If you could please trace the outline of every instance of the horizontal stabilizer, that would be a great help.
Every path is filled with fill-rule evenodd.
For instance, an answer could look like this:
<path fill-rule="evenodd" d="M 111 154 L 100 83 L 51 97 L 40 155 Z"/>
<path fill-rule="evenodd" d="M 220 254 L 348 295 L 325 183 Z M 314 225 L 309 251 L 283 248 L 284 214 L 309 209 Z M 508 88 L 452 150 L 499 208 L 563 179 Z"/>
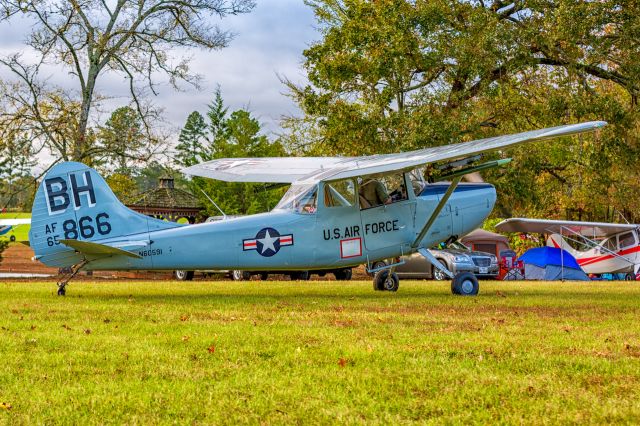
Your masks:
<path fill-rule="evenodd" d="M 59 241 L 81 253 L 96 256 L 103 256 L 120 255 L 140 259 L 142 257 L 136 253 L 108 245 L 92 242 L 69 239 L 64 239 Z"/>

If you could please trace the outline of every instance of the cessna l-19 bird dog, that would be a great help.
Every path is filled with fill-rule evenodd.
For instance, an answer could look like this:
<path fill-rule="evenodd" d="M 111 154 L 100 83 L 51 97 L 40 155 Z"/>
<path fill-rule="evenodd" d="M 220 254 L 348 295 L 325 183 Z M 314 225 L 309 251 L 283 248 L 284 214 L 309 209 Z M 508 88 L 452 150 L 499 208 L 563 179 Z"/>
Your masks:
<path fill-rule="evenodd" d="M 548 234 L 547 245 L 553 247 L 564 249 L 574 257 L 586 274 L 621 273 L 627 274 L 628 279 L 635 279 L 635 275 L 640 271 L 640 246 L 639 225 L 635 224 L 602 223 L 598 222 L 550 220 L 522 218 L 510 218 L 496 225 L 496 229 L 505 232 L 512 232 Z"/>
<path fill-rule="evenodd" d="M 48 172 L 38 190 L 33 204 L 30 240 L 36 259 L 50 266 L 71 267 L 73 271 L 58 283 L 58 294 L 64 295 L 67 281 L 80 270 L 154 270 L 237 269 L 266 271 L 275 270 L 325 270 L 339 273 L 345 268 L 365 263 L 374 276 L 374 289 L 396 291 L 399 283 L 394 270 L 404 256 L 417 251 L 438 267 L 442 264 L 435 260 L 426 248 L 467 233 L 479 226 L 490 213 L 496 200 L 495 188 L 488 184 L 460 184 L 463 175 L 504 164 L 510 160 L 497 160 L 478 164 L 480 154 L 531 141 L 545 140 L 595 130 L 606 122 L 588 122 L 395 154 L 360 157 L 282 158 L 245 158 L 216 160 L 184 169 L 187 174 L 234 182 L 256 182 L 292 184 L 272 212 L 220 221 L 187 226 L 155 219 L 133 212 L 120 203 L 96 171 L 80 163 L 68 162 L 57 165 Z M 463 273 L 455 276 L 442 265 L 442 270 L 451 278 L 453 294 L 477 295 L 479 283 L 473 274 Z M 418 168 L 429 164 L 440 169 L 439 179 L 452 181 L 446 184 L 425 182 Z M 397 259 L 379 270 L 370 269 L 374 260 Z"/>

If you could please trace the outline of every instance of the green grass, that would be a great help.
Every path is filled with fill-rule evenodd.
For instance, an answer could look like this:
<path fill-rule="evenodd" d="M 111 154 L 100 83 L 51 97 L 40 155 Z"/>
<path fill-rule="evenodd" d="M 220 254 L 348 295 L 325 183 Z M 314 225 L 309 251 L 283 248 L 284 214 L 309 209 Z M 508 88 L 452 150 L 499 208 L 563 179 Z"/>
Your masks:
<path fill-rule="evenodd" d="M 0 236 L 0 239 L 6 239 L 8 240 L 11 235 L 15 235 L 17 241 L 28 241 L 28 236 L 30 225 L 22 225 L 15 227 L 8 233 L 4 235 Z M 10 212 L 8 213 L 0 213 L 0 219 L 30 218 L 32 213 L 20 213 Z"/>
<path fill-rule="evenodd" d="M 11 424 L 90 423 L 179 424 L 286 423 L 328 424 L 333 423 L 547 423 L 637 423 L 640 411 L 640 283 L 626 282 L 568 283 L 483 282 L 478 298 L 450 296 L 446 283 L 403 281 L 397 294 L 372 291 L 370 282 L 188 282 L 72 282 L 66 298 L 56 297 L 54 282 L 0 283 L 0 401 L 11 405 L 11 409 L 0 408 L 0 422 Z"/>

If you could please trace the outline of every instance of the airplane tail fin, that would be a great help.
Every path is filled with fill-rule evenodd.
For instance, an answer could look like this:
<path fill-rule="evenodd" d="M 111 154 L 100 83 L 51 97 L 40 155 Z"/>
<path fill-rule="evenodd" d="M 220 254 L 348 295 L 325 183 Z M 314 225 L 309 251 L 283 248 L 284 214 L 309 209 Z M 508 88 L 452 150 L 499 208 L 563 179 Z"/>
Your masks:
<path fill-rule="evenodd" d="M 34 251 L 36 259 L 50 266 L 65 267 L 79 263 L 87 255 L 100 257 L 99 250 L 84 250 L 78 247 L 94 247 L 98 244 L 117 244 L 123 240 L 135 239 L 148 242 L 150 231 L 177 227 L 181 225 L 152 218 L 130 210 L 120 202 L 102 177 L 93 169 L 83 164 L 75 162 L 66 162 L 54 166 L 45 176 L 36 193 L 32 209 L 31 228 L 29 234 L 30 244 Z M 69 244 L 69 240 L 77 240 L 98 243 L 94 244 Z M 117 255 L 117 250 L 112 250 L 108 255 Z M 103 250 L 105 256 L 110 250 Z"/>
<path fill-rule="evenodd" d="M 554 233 L 549 236 L 547 240 L 547 246 L 557 248 L 561 248 L 569 253 L 576 258 L 578 251 L 571 246 L 560 234 Z"/>

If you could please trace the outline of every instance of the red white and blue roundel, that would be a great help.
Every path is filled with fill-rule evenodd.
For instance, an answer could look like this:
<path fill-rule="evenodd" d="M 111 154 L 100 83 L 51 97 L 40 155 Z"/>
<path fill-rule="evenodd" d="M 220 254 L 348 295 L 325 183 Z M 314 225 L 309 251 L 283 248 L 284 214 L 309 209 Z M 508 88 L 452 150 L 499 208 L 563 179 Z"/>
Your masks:
<path fill-rule="evenodd" d="M 284 246 L 292 246 L 294 243 L 293 238 L 293 234 L 281 235 L 276 229 L 268 227 L 269 228 L 264 228 L 259 231 L 254 239 L 243 239 L 243 251 L 256 250 L 261 256 L 270 257 L 274 255 Z"/>

